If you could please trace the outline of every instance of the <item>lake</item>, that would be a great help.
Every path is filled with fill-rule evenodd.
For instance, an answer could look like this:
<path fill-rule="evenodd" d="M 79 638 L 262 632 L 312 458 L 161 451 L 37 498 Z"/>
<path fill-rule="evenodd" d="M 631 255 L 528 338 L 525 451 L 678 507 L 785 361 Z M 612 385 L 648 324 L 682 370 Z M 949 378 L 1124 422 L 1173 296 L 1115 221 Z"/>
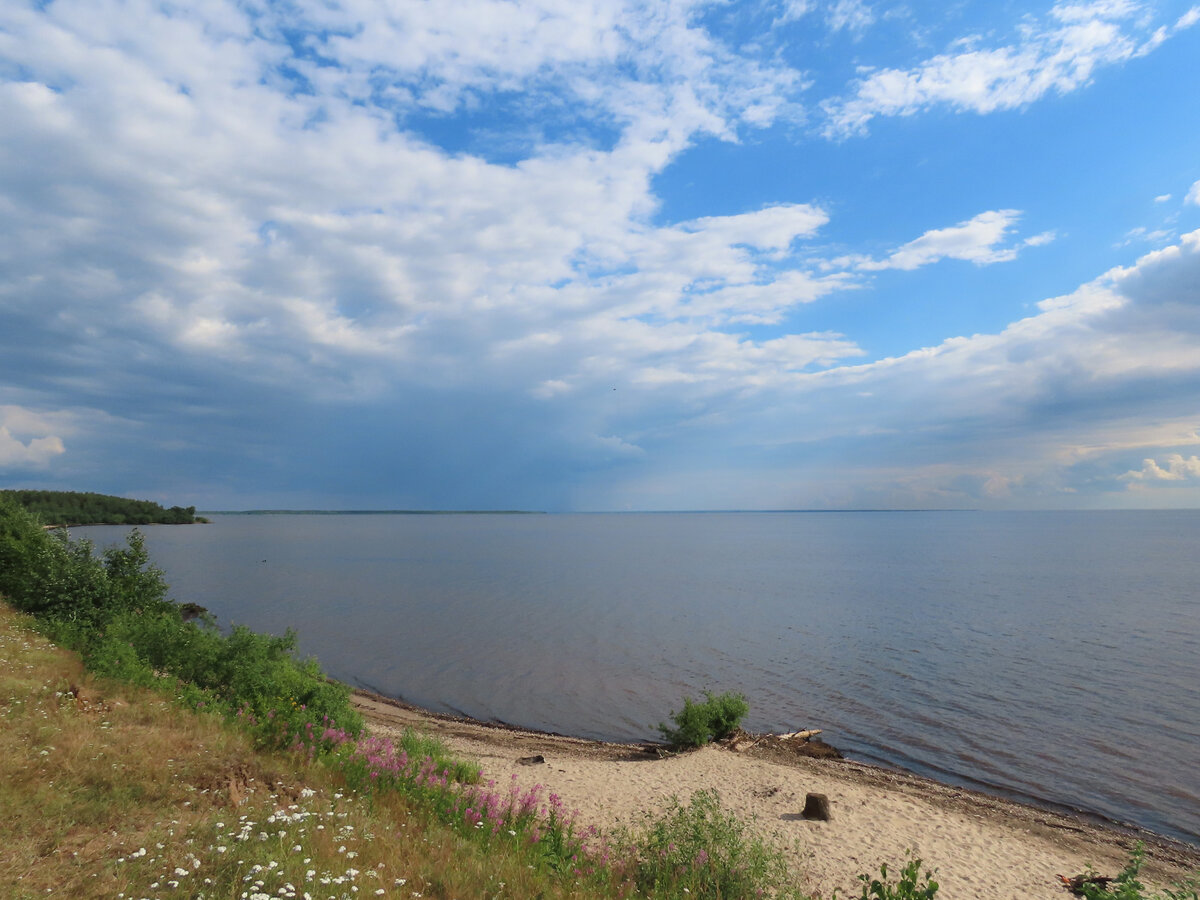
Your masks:
<path fill-rule="evenodd" d="M 271 633 L 296 628 L 304 655 L 315 655 L 332 676 L 431 709 L 599 739 L 647 739 L 687 695 L 706 689 L 743 691 L 751 705 L 747 728 L 776 731 L 816 728 L 848 756 L 1039 804 L 1077 809 L 1200 845 L 1200 512 L 933 512 L 473 515 L 217 515 L 210 526 L 144 528 L 152 558 L 166 573 L 175 599 L 203 604 L 225 625 L 236 622 Z M 73 528 L 103 545 L 120 538 L 124 528 Z"/>

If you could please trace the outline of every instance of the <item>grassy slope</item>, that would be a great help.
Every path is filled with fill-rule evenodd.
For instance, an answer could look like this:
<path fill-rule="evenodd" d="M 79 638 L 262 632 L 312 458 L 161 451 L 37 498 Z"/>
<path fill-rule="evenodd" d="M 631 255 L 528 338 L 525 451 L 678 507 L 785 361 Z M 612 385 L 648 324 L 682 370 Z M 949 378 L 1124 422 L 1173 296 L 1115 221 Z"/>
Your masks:
<path fill-rule="evenodd" d="M 310 896 L 315 897 L 590 897 L 592 893 L 529 867 L 523 853 L 488 851 L 422 816 L 397 795 L 382 795 L 368 802 L 347 790 L 337 775 L 298 756 L 255 752 L 246 736 L 211 716 L 192 714 L 159 694 L 88 676 L 75 656 L 33 633 L 28 619 L 0 603 L 0 856 L 0 897 L 13 898 L 60 896 L 85 898 Z"/>

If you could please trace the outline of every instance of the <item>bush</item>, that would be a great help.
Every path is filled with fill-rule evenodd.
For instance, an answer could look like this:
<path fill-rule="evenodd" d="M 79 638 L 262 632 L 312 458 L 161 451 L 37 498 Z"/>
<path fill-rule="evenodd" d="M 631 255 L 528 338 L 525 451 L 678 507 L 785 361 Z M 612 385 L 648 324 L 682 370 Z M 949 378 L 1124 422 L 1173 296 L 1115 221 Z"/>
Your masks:
<path fill-rule="evenodd" d="M 129 536 L 126 547 L 110 548 L 97 558 L 89 541 L 71 541 L 64 531 L 45 532 L 35 517 L 8 498 L 0 497 L 0 592 L 18 609 L 44 619 L 98 626 L 118 612 L 135 611 L 162 611 L 172 606 L 166 601 L 167 587 L 160 570 L 150 565 L 142 536 L 136 529 Z"/>
<path fill-rule="evenodd" d="M 110 548 L 97 557 L 90 541 L 71 541 L 65 532 L 45 532 L 35 517 L 10 499 L 0 496 L 0 592 L 13 606 L 38 618 L 41 629 L 62 644 L 78 651 L 92 670 L 139 684 L 156 686 L 169 676 L 173 693 L 193 705 L 206 704 L 240 716 L 262 743 L 283 746 L 306 742 L 314 728 L 336 727 L 357 735 L 362 720 L 349 704 L 349 687 L 328 681 L 315 661 L 296 658 L 296 636 L 291 630 L 281 637 L 256 633 L 240 625 L 224 636 L 209 618 L 185 622 L 180 607 L 167 599 L 168 588 L 161 571 L 150 564 L 142 535 L 134 529 L 124 547 Z"/>
<path fill-rule="evenodd" d="M 899 880 L 894 883 L 888 880 L 888 868 L 886 863 L 880 865 L 880 878 L 876 879 L 864 874 L 859 876 L 862 886 L 861 900 L 932 900 L 936 895 L 939 885 L 933 878 L 933 871 L 921 872 L 922 860 L 917 857 L 911 857 L 900 873 Z"/>
<path fill-rule="evenodd" d="M 1138 876 L 1144 859 L 1144 847 L 1139 842 L 1132 851 L 1130 860 L 1121 872 L 1111 880 L 1099 879 L 1094 872 L 1090 871 L 1079 879 L 1080 883 L 1075 893 L 1087 900 L 1200 900 L 1200 872 L 1188 879 L 1154 894 L 1147 893 Z"/>
<path fill-rule="evenodd" d="M 705 690 L 705 702 L 698 703 L 685 696 L 683 709 L 677 712 L 672 711 L 671 718 L 675 724 L 673 728 L 661 722 L 657 727 L 669 744 L 674 747 L 700 747 L 712 740 L 719 740 L 727 736 L 739 727 L 742 718 L 749 710 L 745 696 L 739 693 L 728 692 L 717 695 Z"/>
<path fill-rule="evenodd" d="M 635 843 L 636 860 L 632 879 L 637 889 L 645 895 L 658 897 L 719 898 L 755 897 L 767 894 L 778 897 L 800 896 L 788 884 L 788 872 L 782 857 L 756 837 L 748 836 L 746 826 L 733 814 L 723 810 L 716 792 L 703 790 L 695 793 L 686 806 L 675 800 L 661 817 L 652 821 L 646 832 Z"/>

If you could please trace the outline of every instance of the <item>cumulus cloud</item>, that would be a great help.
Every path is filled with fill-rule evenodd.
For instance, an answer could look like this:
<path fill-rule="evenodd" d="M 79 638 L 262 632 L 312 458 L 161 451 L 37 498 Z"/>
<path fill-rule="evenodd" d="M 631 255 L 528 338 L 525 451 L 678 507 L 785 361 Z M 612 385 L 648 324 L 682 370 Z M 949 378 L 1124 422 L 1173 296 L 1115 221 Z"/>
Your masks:
<path fill-rule="evenodd" d="M 947 258 L 969 261 L 981 265 L 1013 260 L 1018 252 L 1014 247 L 1003 248 L 997 247 L 1006 237 L 1021 215 L 1018 210 L 998 210 L 981 213 L 970 219 L 951 227 L 931 230 L 899 248 L 883 260 L 864 264 L 860 267 L 867 270 L 882 269 L 911 270 Z"/>
<path fill-rule="evenodd" d="M 1185 202 L 1200 206 L 1200 180 L 1194 182 L 1185 198 Z"/>
<path fill-rule="evenodd" d="M 911 271 L 946 259 L 993 265 L 1054 238 L 1051 231 L 1021 239 L 1017 209 L 994 209 L 920 235 L 882 255 L 824 259 L 819 246 L 838 205 L 803 197 L 668 220 L 653 182 L 688 146 L 705 139 L 733 140 L 791 113 L 802 76 L 771 57 L 741 55 L 701 28 L 694 4 L 446 4 L 435 15 L 420 5 L 291 4 L 255 14 L 234 2 L 131 14 L 125 3 L 60 0 L 52 5 L 0 8 L 0 116 L 7 139 L 0 144 L 0 336 L 0 381 L 13 403 L 0 414 L 0 463 L 12 469 L 56 469 L 89 455 L 93 476 L 118 461 L 150 469 L 129 447 L 144 445 L 236 504 L 247 483 L 376 497 L 378 472 L 396 479 L 392 505 L 420 505 L 419 484 L 438 483 L 437 504 L 617 506 L 656 480 L 663 491 L 714 484 L 714 462 L 735 452 L 746 464 L 720 490 L 763 491 L 761 505 L 805 505 L 804 487 L 830 458 L 857 479 L 853 497 L 959 497 L 966 488 L 993 499 L 1074 487 L 1082 465 L 1099 481 L 1183 447 L 1155 429 L 1180 417 L 1169 396 L 1196 396 L 1196 235 L 1056 299 L 999 333 L 952 339 L 889 359 L 871 359 L 856 335 L 799 314 L 868 284 L 872 270 Z M 1056 7 L 1057 30 L 1108 23 L 1128 38 L 1140 28 L 1119 4 Z M 452 120 L 471 140 L 441 144 L 434 122 Z M 507 124 L 502 149 L 488 146 L 498 118 Z M 87 409 L 78 421 L 30 410 Z M 1147 385 L 1165 380 L 1176 390 L 1159 397 Z M 532 502 L 518 489 L 549 484 Z M 666 505 L 710 504 L 678 495 Z M 864 464 L 866 453 L 895 467 Z"/>
<path fill-rule="evenodd" d="M 61 417 L 43 415 L 28 409 L 13 405 L 0 405 L 0 469 L 15 471 L 45 468 L 54 458 L 63 454 L 66 450 L 61 436 L 51 432 L 60 431 Z"/>
<path fill-rule="evenodd" d="M 1133 0 L 1100 0 L 1096 2 L 1058 4 L 1051 9 L 1050 21 L 1023 26 L 1016 42 L 987 48 L 981 36 L 972 35 L 959 40 L 950 51 L 926 60 L 911 68 L 864 69 L 849 98 L 826 101 L 823 107 L 828 119 L 823 131 L 828 138 L 864 134 L 871 120 L 879 116 L 909 116 L 936 105 L 983 114 L 1023 107 L 1051 93 L 1067 94 L 1087 84 L 1097 70 L 1147 54 L 1173 35 L 1196 23 L 1195 9 L 1169 27 L 1151 28 L 1144 4 Z"/>
<path fill-rule="evenodd" d="M 1159 481 L 1178 482 L 1193 478 L 1200 478 L 1200 456 L 1193 455 L 1186 458 L 1177 453 L 1168 455 L 1165 459 L 1165 465 L 1161 465 L 1153 458 L 1144 459 L 1141 469 L 1129 471 L 1120 476 L 1121 480 L 1129 480 L 1131 489 L 1140 484 Z"/>
<path fill-rule="evenodd" d="M 826 269 L 843 267 L 866 272 L 892 269 L 910 271 L 947 259 L 964 260 L 980 266 L 1015 260 L 1022 248 L 1046 245 L 1055 239 L 1054 231 L 1041 232 L 1016 243 L 1009 243 L 1009 239 L 1022 214 L 1019 210 L 1004 209 L 984 212 L 953 226 L 928 231 L 882 258 L 875 258 L 859 255 L 834 258 L 822 264 Z"/>
<path fill-rule="evenodd" d="M 0 426 L 0 465 L 7 468 L 18 469 L 33 467 L 37 468 L 44 467 L 52 458 L 65 452 L 65 448 L 61 439 L 55 436 L 30 439 L 26 444 L 14 437 L 7 427 Z"/>

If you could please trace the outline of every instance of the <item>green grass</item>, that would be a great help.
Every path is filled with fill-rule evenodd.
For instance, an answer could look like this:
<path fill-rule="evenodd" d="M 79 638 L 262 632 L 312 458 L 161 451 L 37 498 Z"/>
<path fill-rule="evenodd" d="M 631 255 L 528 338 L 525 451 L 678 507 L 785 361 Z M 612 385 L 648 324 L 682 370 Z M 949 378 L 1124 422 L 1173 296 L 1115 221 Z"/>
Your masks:
<path fill-rule="evenodd" d="M 697 791 L 686 804 L 674 799 L 662 816 L 649 818 L 641 831 L 625 838 L 628 856 L 633 862 L 627 874 L 642 894 L 683 900 L 689 898 L 711 899 L 761 896 L 765 893 L 778 898 L 799 898 L 804 896 L 790 881 L 789 873 L 778 852 L 750 833 L 745 823 L 721 807 L 716 791 Z"/>
<path fill-rule="evenodd" d="M 289 883 L 313 896 L 427 898 L 501 897 L 590 898 L 615 896 L 604 884 L 583 884 L 538 865 L 538 853 L 519 843 L 499 847 L 444 823 L 398 792 L 369 794 L 351 789 L 344 774 L 301 753 L 256 748 L 253 737 L 217 716 L 198 714 L 163 694 L 87 673 L 78 655 L 56 647 L 32 630 L 32 622 L 0 603 L 0 809 L 0 896 L 24 900 L 51 895 L 78 898 L 156 897 L 239 897 L 250 889 L 279 896 Z"/>
<path fill-rule="evenodd" d="M 887 864 L 881 865 L 879 877 L 874 877 L 864 874 L 859 877 L 862 884 L 861 900 L 933 900 L 939 888 L 932 871 L 922 872 L 922 860 L 917 857 L 910 857 L 896 878 L 889 878 Z"/>
<path fill-rule="evenodd" d="M 1145 854 L 1142 845 L 1138 844 L 1134 849 L 1129 861 L 1119 874 L 1106 883 L 1096 880 L 1096 872 L 1089 872 L 1084 875 L 1077 895 L 1089 900 L 1200 900 L 1200 873 L 1159 891 L 1151 892 L 1140 880 L 1140 872 Z"/>

